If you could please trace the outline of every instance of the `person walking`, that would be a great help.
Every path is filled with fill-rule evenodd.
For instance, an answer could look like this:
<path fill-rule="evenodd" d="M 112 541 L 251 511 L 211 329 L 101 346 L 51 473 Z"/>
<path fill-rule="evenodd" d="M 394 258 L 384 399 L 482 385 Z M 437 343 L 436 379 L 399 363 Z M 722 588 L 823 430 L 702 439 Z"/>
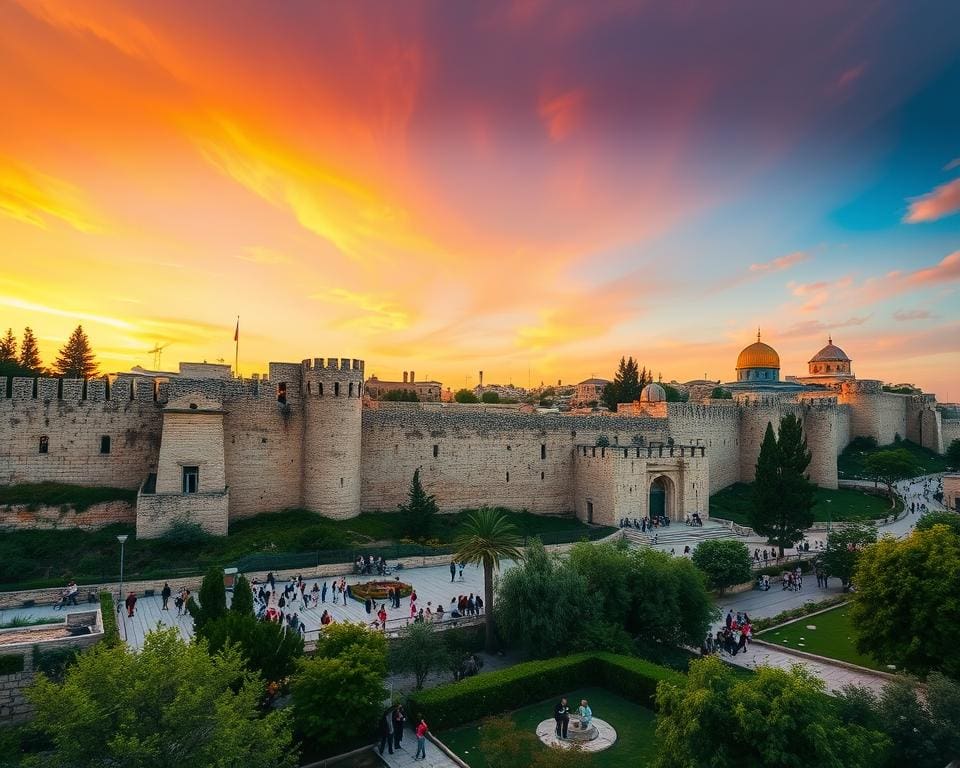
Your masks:
<path fill-rule="evenodd" d="M 161 592 L 162 604 L 162 610 L 167 611 L 168 609 L 168 603 L 172 593 L 172 591 L 168 583 L 166 581 Z"/>
<path fill-rule="evenodd" d="M 455 582 L 456 570 L 456 562 L 453 560 L 451 560 L 449 567 L 451 578 L 451 583 Z"/>
<path fill-rule="evenodd" d="M 393 755 L 394 749 L 393 745 L 394 741 L 393 714 L 392 709 L 388 709 L 380 718 L 379 727 L 380 735 L 379 754 L 382 755 L 385 747 L 389 748 L 389 754 Z"/>
<path fill-rule="evenodd" d="M 125 605 L 127 609 L 129 618 L 134 617 L 135 613 L 135 609 L 137 601 L 137 596 L 132 590 L 128 595 L 125 601 Z"/>
<path fill-rule="evenodd" d="M 402 741 L 406 718 L 402 704 L 398 704 L 394 707 L 392 716 L 393 722 L 394 748 L 398 750 L 402 748 Z"/>
<path fill-rule="evenodd" d="M 414 760 L 426 759 L 425 749 L 426 735 L 429 729 L 427 724 L 421 715 L 415 730 L 417 741 L 417 748 Z"/>

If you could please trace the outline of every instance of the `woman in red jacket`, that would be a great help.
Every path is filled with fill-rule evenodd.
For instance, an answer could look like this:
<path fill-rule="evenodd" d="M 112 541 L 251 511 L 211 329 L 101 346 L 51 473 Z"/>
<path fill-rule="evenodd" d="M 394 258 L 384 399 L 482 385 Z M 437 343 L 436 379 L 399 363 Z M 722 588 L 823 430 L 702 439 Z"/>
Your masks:
<path fill-rule="evenodd" d="M 417 742 L 417 748 L 414 760 L 426 759 L 425 750 L 426 735 L 428 731 L 428 726 L 421 715 L 415 730 Z"/>

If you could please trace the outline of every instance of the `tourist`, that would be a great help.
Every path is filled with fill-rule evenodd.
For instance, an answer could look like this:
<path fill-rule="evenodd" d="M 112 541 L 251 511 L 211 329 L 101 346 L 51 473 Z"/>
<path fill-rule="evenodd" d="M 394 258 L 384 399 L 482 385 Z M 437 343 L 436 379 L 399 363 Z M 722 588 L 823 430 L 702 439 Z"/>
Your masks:
<path fill-rule="evenodd" d="M 79 589 L 75 581 L 71 580 L 68 584 L 66 592 L 66 604 L 69 605 L 77 606 L 77 596 Z"/>
<path fill-rule="evenodd" d="M 137 600 L 136 594 L 132 591 L 130 591 L 124 603 L 127 609 L 129 618 L 134 617 Z"/>
<path fill-rule="evenodd" d="M 461 615 L 458 608 L 457 599 L 452 597 L 451 601 L 450 616 L 452 618 L 459 618 Z"/>
<path fill-rule="evenodd" d="M 402 741 L 406 718 L 402 704 L 397 704 L 393 709 L 392 719 L 393 721 L 394 749 L 402 749 L 401 745 Z"/>
<path fill-rule="evenodd" d="M 474 598 L 473 593 L 470 593 L 467 602 L 467 615 L 475 615 L 476 611 L 475 606 L 475 602 Z"/>
<path fill-rule="evenodd" d="M 727 629 L 731 628 L 733 621 L 733 615 L 732 610 L 728 610 L 728 613 L 725 620 L 725 625 Z"/>
<path fill-rule="evenodd" d="M 168 583 L 165 582 L 161 592 L 162 604 L 162 610 L 167 611 L 168 609 L 168 603 L 172 593 L 172 591 Z"/>
<path fill-rule="evenodd" d="M 415 619 L 417 615 L 417 608 L 416 603 L 412 602 L 410 604 L 410 617 L 411 619 Z"/>
<path fill-rule="evenodd" d="M 432 624 L 434 616 L 432 608 L 432 601 L 428 601 L 425 612 L 425 621 Z"/>
<path fill-rule="evenodd" d="M 556 728 L 555 732 L 558 739 L 566 739 L 567 737 L 569 722 L 569 715 L 570 709 L 566 697 L 561 697 L 560 701 L 555 705 L 554 712 L 554 716 L 556 723 Z"/>
<path fill-rule="evenodd" d="M 465 562 L 460 562 L 459 565 L 459 581 L 463 582 L 464 580 L 464 576 Z"/>
<path fill-rule="evenodd" d="M 385 745 L 389 749 L 389 754 L 393 754 L 394 735 L 393 716 L 392 709 L 388 709 L 381 717 L 379 722 L 380 726 L 380 735 L 379 754 L 383 755 Z"/>
<path fill-rule="evenodd" d="M 578 711 L 580 719 L 580 727 L 583 731 L 589 729 L 592 719 L 592 711 L 586 699 L 582 699 Z"/>
<path fill-rule="evenodd" d="M 266 580 L 270 585 L 271 592 L 275 592 L 275 577 L 272 571 L 267 574 Z"/>
<path fill-rule="evenodd" d="M 453 560 L 451 560 L 449 567 L 451 578 L 451 583 L 455 582 L 456 568 L 456 562 Z"/>
<path fill-rule="evenodd" d="M 421 715 L 415 730 L 417 741 L 417 748 L 414 760 L 426 759 L 425 749 L 426 735 L 429 729 L 427 724 Z"/>
<path fill-rule="evenodd" d="M 436 611 L 436 621 L 441 623 L 444 619 L 444 608 L 442 603 L 438 603 Z"/>
<path fill-rule="evenodd" d="M 386 631 L 387 619 L 387 613 L 385 609 L 385 604 L 381 604 L 380 608 L 377 614 L 379 620 L 383 630 Z"/>
<path fill-rule="evenodd" d="M 482 598 L 478 594 L 475 599 L 475 604 L 476 614 L 479 615 L 482 611 L 484 604 Z"/>
<path fill-rule="evenodd" d="M 369 616 L 372 612 L 372 606 L 373 606 L 371 598 L 367 596 L 364 603 L 366 612 Z"/>

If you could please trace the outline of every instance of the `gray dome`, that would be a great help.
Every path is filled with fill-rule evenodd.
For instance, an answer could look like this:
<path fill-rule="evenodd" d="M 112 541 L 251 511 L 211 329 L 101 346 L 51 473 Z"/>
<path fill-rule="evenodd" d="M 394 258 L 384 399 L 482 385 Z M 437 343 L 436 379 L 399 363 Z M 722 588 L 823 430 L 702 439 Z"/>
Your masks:
<path fill-rule="evenodd" d="M 640 402 L 662 402 L 666 401 L 666 393 L 663 387 L 657 383 L 650 383 L 643 388 L 640 395 Z"/>

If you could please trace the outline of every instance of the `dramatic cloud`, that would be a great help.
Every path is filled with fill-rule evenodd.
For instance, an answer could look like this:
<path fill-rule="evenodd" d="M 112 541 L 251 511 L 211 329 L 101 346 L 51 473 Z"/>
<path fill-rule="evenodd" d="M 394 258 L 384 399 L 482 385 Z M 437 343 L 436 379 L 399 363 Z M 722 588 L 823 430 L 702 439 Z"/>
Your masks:
<path fill-rule="evenodd" d="M 935 221 L 960 211 L 960 178 L 937 187 L 928 194 L 912 199 L 904 221 L 910 223 L 918 223 Z"/>
<path fill-rule="evenodd" d="M 64 181 L 15 164 L 10 160 L 0 156 L 0 213 L 20 222 L 47 229 L 52 219 L 57 219 L 82 232 L 91 232 L 100 228 L 90 207 L 80 190 Z"/>
<path fill-rule="evenodd" d="M 831 322 L 825 322 L 817 320 L 810 320 L 797 323 L 778 333 L 778 337 L 787 338 L 803 338 L 831 333 L 839 329 L 864 325 L 870 319 L 870 315 L 850 317 L 843 321 Z"/>
<path fill-rule="evenodd" d="M 798 251 L 774 259 L 768 262 L 758 263 L 751 264 L 749 271 L 759 273 L 770 273 L 782 271 L 789 269 L 797 264 L 805 261 L 810 257 L 806 252 Z"/>
<path fill-rule="evenodd" d="M 936 319 L 938 316 L 932 313 L 928 310 L 899 310 L 893 313 L 893 318 L 899 322 L 904 322 L 928 319 Z"/>

